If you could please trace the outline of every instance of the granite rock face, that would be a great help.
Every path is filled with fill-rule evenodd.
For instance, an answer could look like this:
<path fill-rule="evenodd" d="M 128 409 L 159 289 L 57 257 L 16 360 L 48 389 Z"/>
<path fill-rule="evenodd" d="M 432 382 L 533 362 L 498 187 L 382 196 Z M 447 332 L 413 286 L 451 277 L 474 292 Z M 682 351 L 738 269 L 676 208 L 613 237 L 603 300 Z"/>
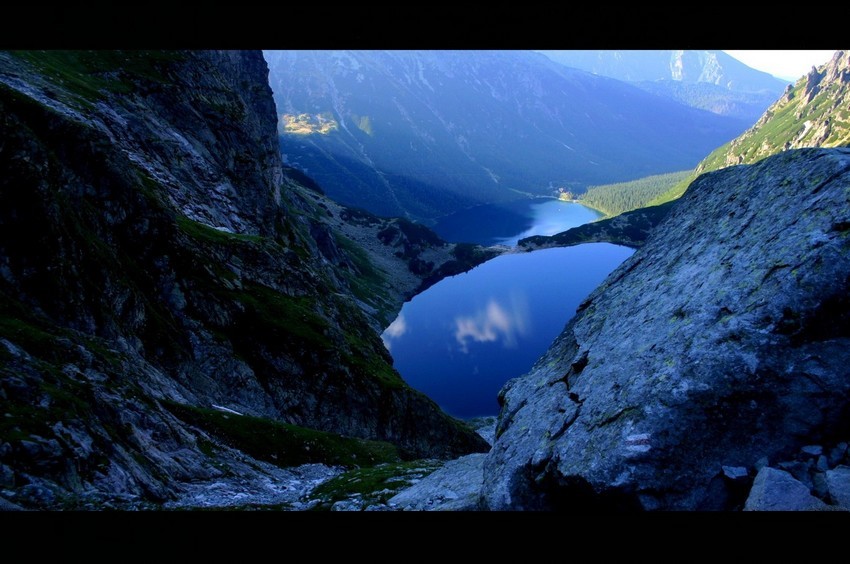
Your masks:
<path fill-rule="evenodd" d="M 246 430 L 233 412 L 319 431 L 393 443 L 403 457 L 449 457 L 488 449 L 485 441 L 402 381 L 362 305 L 325 255 L 333 255 L 341 263 L 369 265 L 358 245 L 339 234 L 313 230 L 317 207 L 296 194 L 308 189 L 282 166 L 276 139 L 275 109 L 268 83 L 268 69 L 260 52 L 74 52 L 0 52 L 0 340 L 0 498 L 27 507 L 76 507 L 104 497 L 157 503 L 180 498 L 186 483 L 237 474 L 248 480 L 268 479 L 241 461 L 238 440 L 188 422 L 176 405 L 198 409 L 225 408 L 231 415 L 232 433 Z"/>
<path fill-rule="evenodd" d="M 484 466 L 483 502 L 491 509 L 728 509 L 741 502 L 728 486 L 723 467 L 755 468 L 761 459 L 784 460 L 806 445 L 839 443 L 850 433 L 850 300 L 850 148 L 791 150 L 749 166 L 733 167 L 699 177 L 643 246 L 582 303 L 575 317 L 527 375 L 508 382 L 500 394 L 501 411 L 496 440 Z"/>

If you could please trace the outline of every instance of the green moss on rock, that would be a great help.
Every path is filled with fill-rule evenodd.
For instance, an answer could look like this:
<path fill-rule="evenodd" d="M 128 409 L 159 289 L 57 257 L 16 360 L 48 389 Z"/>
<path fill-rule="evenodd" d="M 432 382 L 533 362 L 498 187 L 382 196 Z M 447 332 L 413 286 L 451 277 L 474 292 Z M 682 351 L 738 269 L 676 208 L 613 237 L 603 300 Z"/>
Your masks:
<path fill-rule="evenodd" d="M 348 471 L 322 484 L 312 491 L 309 498 L 319 502 L 313 510 L 329 510 L 335 502 L 356 499 L 363 509 L 369 505 L 384 504 L 399 491 L 412 484 L 414 480 L 421 479 L 443 466 L 443 462 L 432 460 L 417 460 L 400 463 L 387 463 L 368 468 L 361 468 Z"/>
<path fill-rule="evenodd" d="M 302 427 L 269 419 L 245 415 L 239 415 L 167 401 L 164 405 L 179 418 L 202 429 L 219 440 L 256 458 L 283 467 L 314 463 L 354 467 L 361 466 L 365 467 L 388 462 L 398 462 L 399 456 L 396 447 L 387 442 L 358 439 Z"/>
<path fill-rule="evenodd" d="M 181 59 L 186 56 L 178 51 L 147 50 L 126 51 L 42 50 L 40 51 L 11 51 L 13 55 L 28 62 L 42 73 L 74 95 L 87 107 L 102 97 L 104 91 L 120 94 L 133 92 L 133 81 L 140 78 L 161 82 L 168 80 L 161 68 L 162 63 Z"/>

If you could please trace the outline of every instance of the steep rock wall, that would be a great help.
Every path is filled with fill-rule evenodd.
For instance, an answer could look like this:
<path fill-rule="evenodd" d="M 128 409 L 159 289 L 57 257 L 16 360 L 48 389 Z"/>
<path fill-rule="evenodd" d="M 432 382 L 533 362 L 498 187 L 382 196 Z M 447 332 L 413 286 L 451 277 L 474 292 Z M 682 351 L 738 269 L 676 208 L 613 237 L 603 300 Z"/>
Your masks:
<path fill-rule="evenodd" d="M 723 466 L 754 469 L 759 459 L 784 460 L 807 444 L 833 444 L 850 436 L 850 301 L 850 149 L 790 150 L 750 166 L 733 167 L 701 176 L 637 252 L 621 265 L 580 307 L 578 313 L 529 374 L 508 383 L 500 394 L 502 407 L 495 444 L 485 464 L 483 499 L 491 509 L 612 508 L 643 509 L 724 509 Z"/>

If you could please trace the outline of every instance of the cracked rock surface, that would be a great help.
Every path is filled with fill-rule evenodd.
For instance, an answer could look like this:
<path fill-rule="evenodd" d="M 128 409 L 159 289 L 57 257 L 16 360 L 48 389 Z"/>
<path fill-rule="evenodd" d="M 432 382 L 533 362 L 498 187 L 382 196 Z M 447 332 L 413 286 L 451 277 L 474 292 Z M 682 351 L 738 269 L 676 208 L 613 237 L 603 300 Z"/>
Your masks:
<path fill-rule="evenodd" d="M 830 444 L 846 439 L 850 401 L 850 299 L 850 149 L 794 149 L 749 166 L 736 166 L 699 177 L 639 251 L 626 261 L 581 305 L 575 317 L 527 375 L 509 382 L 499 395 L 502 408 L 494 446 L 485 463 L 483 501 L 490 509 L 732 509 L 742 503 L 722 467 L 755 469 L 759 459 L 786 460 L 805 445 Z"/>

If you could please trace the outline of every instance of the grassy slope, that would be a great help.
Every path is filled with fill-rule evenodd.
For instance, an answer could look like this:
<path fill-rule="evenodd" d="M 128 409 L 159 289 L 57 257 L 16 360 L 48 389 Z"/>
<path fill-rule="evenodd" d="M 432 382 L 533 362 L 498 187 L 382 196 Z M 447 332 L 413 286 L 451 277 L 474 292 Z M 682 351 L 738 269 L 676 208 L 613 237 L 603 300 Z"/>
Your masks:
<path fill-rule="evenodd" d="M 167 77 L 161 71 L 161 64 L 183 59 L 186 55 L 178 51 L 147 50 L 131 51 L 100 50 L 94 51 L 70 50 L 50 50 L 48 51 L 10 51 L 11 54 L 27 62 L 49 79 L 77 97 L 78 101 L 84 106 L 89 106 L 94 102 L 103 97 L 103 91 L 118 94 L 127 94 L 133 92 L 133 87 L 128 77 L 149 79 L 156 82 L 166 81 Z"/>
<path fill-rule="evenodd" d="M 228 445 L 239 449 L 255 458 L 284 467 L 312 463 L 358 467 L 399 461 L 400 457 L 395 446 L 387 442 L 352 438 L 289 424 L 264 418 L 228 413 L 171 402 L 163 402 L 175 416 L 205 431 Z"/>

